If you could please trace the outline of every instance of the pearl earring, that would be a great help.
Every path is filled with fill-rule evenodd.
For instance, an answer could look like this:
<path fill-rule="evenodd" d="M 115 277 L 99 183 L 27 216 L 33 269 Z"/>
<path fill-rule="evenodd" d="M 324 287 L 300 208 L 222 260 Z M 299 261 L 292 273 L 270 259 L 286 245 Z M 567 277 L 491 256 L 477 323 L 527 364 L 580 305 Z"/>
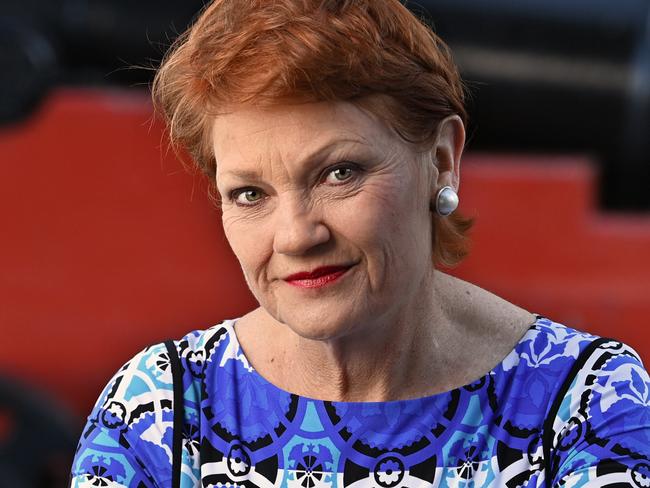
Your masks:
<path fill-rule="evenodd" d="M 459 199 L 457 193 L 449 186 L 445 186 L 438 191 L 436 198 L 436 211 L 439 215 L 444 216 L 448 216 L 457 208 L 459 203 Z"/>

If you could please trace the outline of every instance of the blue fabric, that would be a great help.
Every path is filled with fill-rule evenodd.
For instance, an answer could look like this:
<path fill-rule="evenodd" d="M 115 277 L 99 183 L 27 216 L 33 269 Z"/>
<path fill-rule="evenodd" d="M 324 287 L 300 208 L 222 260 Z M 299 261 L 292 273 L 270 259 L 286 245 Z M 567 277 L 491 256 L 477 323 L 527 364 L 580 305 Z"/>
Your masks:
<path fill-rule="evenodd" d="M 560 388 L 579 355 L 596 337 L 539 317 L 509 355 L 489 373 L 473 383 L 451 391 L 417 399 L 387 402 L 328 402 L 297 396 L 276 388 L 252 369 L 242 352 L 233 329 L 234 321 L 227 321 L 205 331 L 194 331 L 176 343 L 183 370 L 185 421 L 181 487 L 400 487 L 517 486 L 542 487 L 545 483 L 545 464 L 550 463 L 554 485 L 650 487 L 650 379 L 634 350 L 613 340 L 600 345 L 588 358 L 563 397 L 549 433 L 542 428 Z M 72 468 L 74 487 L 171 487 L 172 404 L 173 392 L 169 357 L 163 344 L 147 348 L 132 359 L 108 383 L 87 421 Z M 549 459 L 544 459 L 542 436 L 550 436 L 553 446 Z"/>

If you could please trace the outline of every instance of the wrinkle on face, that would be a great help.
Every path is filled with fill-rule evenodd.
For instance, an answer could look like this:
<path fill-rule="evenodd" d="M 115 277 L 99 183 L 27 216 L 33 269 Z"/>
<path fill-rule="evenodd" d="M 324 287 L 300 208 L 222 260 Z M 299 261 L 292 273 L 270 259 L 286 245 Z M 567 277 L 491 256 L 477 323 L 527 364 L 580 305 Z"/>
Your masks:
<path fill-rule="evenodd" d="M 319 156 L 317 149 L 322 148 L 324 152 L 335 152 L 355 144 L 372 148 L 379 142 L 375 136 L 371 141 L 367 134 L 377 136 L 377 123 L 373 117 L 350 104 L 335 104 L 319 103 L 321 113 L 319 119 L 306 128 L 304 117 L 298 118 L 305 109 L 303 105 L 291 106 L 278 117 L 278 108 L 261 109 L 253 107 L 242 107 L 228 114 L 215 119 L 213 129 L 213 142 L 217 164 L 216 180 L 218 185 L 231 171 L 249 171 L 260 175 L 260 179 L 291 183 L 299 181 L 301 169 Z M 336 119 L 346 126 L 345 131 L 332 125 L 322 132 L 326 121 Z M 228 161 L 228 169 L 218 162 Z M 228 129 L 237 126 L 236 132 Z M 387 128 L 384 135 L 389 135 Z M 335 148 L 330 144 L 336 144 Z"/>
<path fill-rule="evenodd" d="M 420 256 L 425 255 L 430 244 L 430 218 L 428 211 L 431 172 L 425 169 L 420 157 L 374 116 L 349 103 L 324 103 L 268 108 L 240 107 L 215 119 L 213 130 L 214 153 L 217 161 L 216 182 L 221 195 L 224 230 L 234 252 L 239 260 L 251 290 L 260 303 L 276 320 L 319 337 L 340 334 L 342 329 L 356 326 L 345 321 L 368 322 L 370 309 L 378 316 L 393 313 L 393 308 L 405 305 L 393 297 L 397 290 L 413 289 L 417 286 L 398 274 L 407 273 L 416 276 L 424 265 Z M 324 292 L 322 300 L 302 300 L 282 279 L 289 273 L 311 269 L 317 266 L 352 261 L 357 262 L 355 285 L 346 290 L 346 295 L 337 301 Z M 348 185 L 324 185 L 320 173 L 333 164 L 350 159 L 364 168 L 361 174 Z M 266 195 L 258 206 L 243 208 L 232 202 L 229 194 L 233 189 L 250 186 L 258 188 Z M 283 253 L 278 246 L 278 233 L 291 231 L 291 225 L 300 225 L 292 253 L 285 245 Z M 348 313 L 335 311 L 334 307 L 349 307 Z M 309 233 L 309 228 L 323 238 L 321 242 Z M 331 315 L 331 323 L 322 322 L 322 316 Z"/>

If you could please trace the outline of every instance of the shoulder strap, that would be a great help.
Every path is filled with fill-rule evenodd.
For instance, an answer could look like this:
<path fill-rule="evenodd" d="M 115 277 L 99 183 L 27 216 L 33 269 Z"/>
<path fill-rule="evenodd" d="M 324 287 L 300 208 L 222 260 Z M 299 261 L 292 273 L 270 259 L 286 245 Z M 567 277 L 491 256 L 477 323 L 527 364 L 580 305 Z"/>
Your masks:
<path fill-rule="evenodd" d="M 558 392 L 552 404 L 543 426 L 543 451 L 545 471 L 545 484 L 546 488 L 552 488 L 551 450 L 555 436 L 553 429 L 554 422 L 563 401 L 574 380 L 589 358 L 598 347 L 604 343 L 615 340 L 607 338 L 598 338 L 589 344 L 579 355 Z"/>
<path fill-rule="evenodd" d="M 184 397 L 181 365 L 177 350 L 173 340 L 169 340 L 164 343 L 167 349 L 171 367 L 173 386 L 173 424 L 172 467 L 172 488 L 180 488 L 180 482 L 182 463 L 182 449 L 183 431 L 184 409 Z"/>

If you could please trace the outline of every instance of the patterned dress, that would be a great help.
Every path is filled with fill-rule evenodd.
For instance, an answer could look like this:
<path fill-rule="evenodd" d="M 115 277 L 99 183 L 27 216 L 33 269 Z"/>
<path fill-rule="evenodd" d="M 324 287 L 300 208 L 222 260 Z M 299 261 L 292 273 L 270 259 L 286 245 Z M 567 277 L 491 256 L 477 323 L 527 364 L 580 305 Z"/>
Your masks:
<path fill-rule="evenodd" d="M 501 364 L 477 381 L 451 391 L 417 399 L 383 402 L 335 402 L 316 400 L 291 394 L 269 383 L 250 366 L 238 343 L 231 320 L 206 330 L 192 332 L 174 343 L 180 359 L 184 400 L 181 487 L 194 487 L 464 487 L 564 486 L 569 487 L 650 487 L 650 379 L 635 351 L 616 341 L 593 342 L 598 338 L 539 317 Z M 173 387 L 170 359 L 164 344 L 148 347 L 127 363 L 110 381 L 92 411 L 81 438 L 72 469 L 72 487 L 172 487 Z"/>

